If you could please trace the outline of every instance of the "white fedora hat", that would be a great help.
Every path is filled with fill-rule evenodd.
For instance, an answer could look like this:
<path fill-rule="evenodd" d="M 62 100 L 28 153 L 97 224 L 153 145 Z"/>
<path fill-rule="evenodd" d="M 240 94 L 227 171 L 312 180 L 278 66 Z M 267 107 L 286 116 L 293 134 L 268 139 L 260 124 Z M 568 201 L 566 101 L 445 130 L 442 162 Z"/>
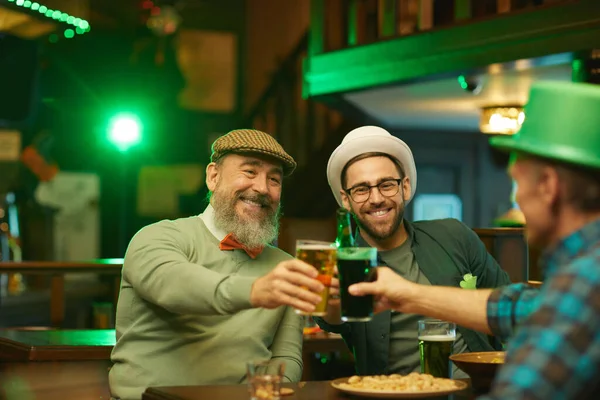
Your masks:
<path fill-rule="evenodd" d="M 401 164 L 410 181 L 411 189 L 410 197 L 407 203 L 412 199 L 415 193 L 417 185 L 417 179 L 416 168 L 412 152 L 406 143 L 390 134 L 387 130 L 374 126 L 364 126 L 353 130 L 346 135 L 340 145 L 333 151 L 328 162 L 327 169 L 327 175 L 328 181 L 334 196 L 340 206 L 343 206 L 340 191 L 342 189 L 341 178 L 342 171 L 348 162 L 355 157 L 365 153 L 375 152 L 387 154 L 397 159 Z"/>

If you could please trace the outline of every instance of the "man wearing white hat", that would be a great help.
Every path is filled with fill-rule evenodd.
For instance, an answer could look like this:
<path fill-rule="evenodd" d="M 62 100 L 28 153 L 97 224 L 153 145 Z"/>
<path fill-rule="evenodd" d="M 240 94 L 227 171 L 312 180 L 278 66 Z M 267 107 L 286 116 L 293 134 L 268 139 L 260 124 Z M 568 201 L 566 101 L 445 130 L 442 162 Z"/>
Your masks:
<path fill-rule="evenodd" d="M 365 126 L 349 132 L 330 157 L 327 168 L 328 181 L 338 204 L 351 212 L 359 228 L 356 240 L 359 245 L 377 247 L 380 265 L 386 265 L 408 280 L 425 285 L 458 286 L 466 273 L 477 276 L 477 287 L 495 287 L 510 284 L 508 276 L 487 252 L 483 244 L 472 230 L 456 219 L 425 221 L 412 223 L 404 219 L 405 206 L 414 196 L 417 184 L 417 174 L 412 152 L 404 142 L 380 127 Z M 422 315 L 384 312 L 376 315 L 368 322 L 341 323 L 339 303 L 329 307 L 328 316 L 317 320 L 322 329 L 341 334 L 355 355 L 357 372 L 362 375 L 397 373 L 406 374 L 420 369 L 417 341 L 417 322 Z M 500 343 L 484 335 L 459 326 L 454 352 L 477 351 L 491 351 L 500 347 Z M 463 373 L 455 368 L 454 377 L 463 377 Z"/>

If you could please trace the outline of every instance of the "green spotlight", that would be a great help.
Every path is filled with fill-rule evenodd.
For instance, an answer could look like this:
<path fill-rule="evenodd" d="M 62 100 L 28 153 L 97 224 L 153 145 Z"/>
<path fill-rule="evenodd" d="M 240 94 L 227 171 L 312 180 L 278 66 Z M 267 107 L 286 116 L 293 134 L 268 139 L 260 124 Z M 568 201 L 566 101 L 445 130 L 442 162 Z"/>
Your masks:
<path fill-rule="evenodd" d="M 110 120 L 108 128 L 108 138 L 119 150 L 124 152 L 137 144 L 141 141 L 141 137 L 142 125 L 140 119 L 135 115 L 126 113 L 122 113 L 115 116 Z"/>

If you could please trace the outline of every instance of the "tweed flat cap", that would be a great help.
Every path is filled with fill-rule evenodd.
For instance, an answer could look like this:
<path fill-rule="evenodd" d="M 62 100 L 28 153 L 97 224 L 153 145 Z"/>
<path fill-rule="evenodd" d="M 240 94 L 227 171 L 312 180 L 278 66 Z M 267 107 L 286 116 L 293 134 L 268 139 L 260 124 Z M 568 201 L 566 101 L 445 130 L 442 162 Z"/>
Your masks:
<path fill-rule="evenodd" d="M 269 156 L 281 161 L 285 175 L 291 174 L 297 165 L 296 161 L 286 152 L 273 136 L 261 131 L 249 129 L 240 129 L 231 131 L 215 140 L 212 146 L 211 162 L 215 162 L 227 154 L 232 153 L 256 153 Z"/>

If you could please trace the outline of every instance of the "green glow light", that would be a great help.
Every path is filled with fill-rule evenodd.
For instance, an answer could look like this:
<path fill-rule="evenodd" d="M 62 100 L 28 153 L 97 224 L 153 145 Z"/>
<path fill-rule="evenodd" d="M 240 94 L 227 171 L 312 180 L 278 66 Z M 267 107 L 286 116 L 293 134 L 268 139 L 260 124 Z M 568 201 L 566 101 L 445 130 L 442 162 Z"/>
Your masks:
<path fill-rule="evenodd" d="M 64 32 L 64 36 L 67 38 L 73 38 L 75 35 L 74 31 L 71 29 L 66 29 Z"/>
<path fill-rule="evenodd" d="M 468 86 L 468 84 L 464 75 L 460 75 L 458 78 L 459 85 L 460 85 L 463 90 L 466 90 Z"/>
<path fill-rule="evenodd" d="M 36 2 L 33 2 L 31 6 L 31 10 L 36 11 L 40 8 L 40 4 Z"/>
<path fill-rule="evenodd" d="M 115 116 L 109 123 L 108 134 L 108 138 L 119 150 L 124 152 L 141 141 L 141 137 L 142 125 L 140 120 L 136 115 L 123 113 Z"/>

